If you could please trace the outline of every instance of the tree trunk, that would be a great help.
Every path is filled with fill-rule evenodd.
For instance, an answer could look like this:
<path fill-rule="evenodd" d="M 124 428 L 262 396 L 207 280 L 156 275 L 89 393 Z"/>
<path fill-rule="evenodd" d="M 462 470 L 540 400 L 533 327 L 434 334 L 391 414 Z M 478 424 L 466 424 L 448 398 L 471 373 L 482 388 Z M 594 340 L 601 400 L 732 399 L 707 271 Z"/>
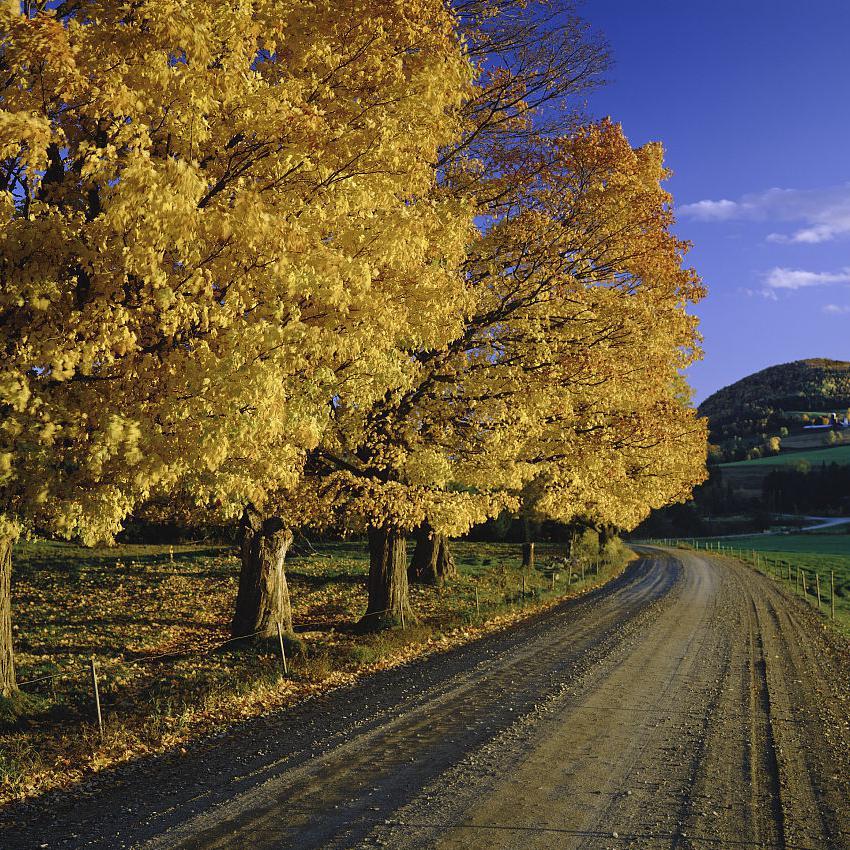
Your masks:
<path fill-rule="evenodd" d="M 598 530 L 598 545 L 600 554 L 604 553 L 607 543 L 614 539 L 616 535 L 616 530 L 615 526 L 608 524 L 603 524 Z"/>
<path fill-rule="evenodd" d="M 413 583 L 432 584 L 441 584 L 457 576 L 457 570 L 446 535 L 436 533 L 429 524 L 425 523 L 416 531 L 416 544 L 408 571 L 408 580 Z"/>
<path fill-rule="evenodd" d="M 286 632 L 292 632 L 292 618 L 290 600 L 284 566 L 285 557 L 293 539 L 292 533 L 277 516 L 263 519 L 253 506 L 249 505 L 245 510 L 240 522 L 239 541 L 241 552 L 241 567 L 238 593 L 231 631 L 233 637 L 246 637 L 257 634 L 263 637 L 270 637 L 277 634 L 277 623 Z"/>
<path fill-rule="evenodd" d="M 527 542 L 522 544 L 522 567 L 524 568 L 533 569 L 534 565 L 534 542 Z"/>
<path fill-rule="evenodd" d="M 406 540 L 402 532 L 396 529 L 384 527 L 370 527 L 368 534 L 370 565 L 368 585 L 369 599 L 366 613 L 362 619 L 360 624 L 379 626 L 414 622 L 413 613 L 409 603 L 407 569 Z"/>
<path fill-rule="evenodd" d="M 0 537 L 0 696 L 9 697 L 17 690 L 15 675 L 12 636 L 11 609 L 11 589 L 12 549 L 15 538 L 9 537 Z"/>

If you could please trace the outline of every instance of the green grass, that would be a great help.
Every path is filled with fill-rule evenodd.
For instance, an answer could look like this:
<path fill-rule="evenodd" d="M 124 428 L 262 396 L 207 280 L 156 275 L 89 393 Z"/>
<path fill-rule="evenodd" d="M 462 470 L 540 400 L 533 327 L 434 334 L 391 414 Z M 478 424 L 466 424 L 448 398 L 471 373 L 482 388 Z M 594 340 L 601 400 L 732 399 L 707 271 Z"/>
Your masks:
<path fill-rule="evenodd" d="M 811 533 L 764 535 L 754 535 L 729 539 L 720 543 L 737 549 L 752 550 L 763 552 L 780 552 L 788 554 L 819 556 L 833 556 L 846 557 L 850 562 L 850 537 L 844 527 L 844 533 Z"/>
<path fill-rule="evenodd" d="M 822 464 L 836 463 L 842 465 L 850 464 L 850 445 L 840 445 L 830 448 L 824 448 L 790 452 L 757 459 L 725 463 L 720 465 L 721 469 L 762 468 L 789 466 L 793 466 L 802 461 L 807 461 L 813 468 Z"/>

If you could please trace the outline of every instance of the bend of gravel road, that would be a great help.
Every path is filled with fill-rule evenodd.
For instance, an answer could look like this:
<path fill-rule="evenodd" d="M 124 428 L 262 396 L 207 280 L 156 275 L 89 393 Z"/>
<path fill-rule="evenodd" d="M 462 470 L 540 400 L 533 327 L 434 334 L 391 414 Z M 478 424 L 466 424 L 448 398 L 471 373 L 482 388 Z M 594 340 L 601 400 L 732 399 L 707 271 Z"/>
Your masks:
<path fill-rule="evenodd" d="M 787 597 L 768 579 L 730 560 L 646 547 L 642 558 L 611 584 L 497 635 L 371 679 L 360 685 L 260 723 L 245 724 L 218 742 L 198 747 L 185 758 L 113 772 L 114 789 L 85 789 L 97 805 L 81 809 L 70 797 L 51 800 L 52 817 L 37 806 L 28 809 L 29 827 L 0 836 L 2 847 L 284 848 L 344 848 L 386 846 L 403 850 L 470 848 L 777 848 L 850 849 L 850 709 L 846 651 L 801 602 Z"/>

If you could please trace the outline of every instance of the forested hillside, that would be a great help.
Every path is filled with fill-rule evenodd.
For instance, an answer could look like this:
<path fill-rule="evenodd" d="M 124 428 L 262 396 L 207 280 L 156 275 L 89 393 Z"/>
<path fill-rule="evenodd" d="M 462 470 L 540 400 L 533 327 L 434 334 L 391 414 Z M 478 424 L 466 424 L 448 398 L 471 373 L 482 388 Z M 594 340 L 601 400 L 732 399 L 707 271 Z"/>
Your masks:
<path fill-rule="evenodd" d="M 699 407 L 700 414 L 708 419 L 711 442 L 721 448 L 723 460 L 744 459 L 733 455 L 736 447 L 745 451 L 749 442 L 760 443 L 774 433 L 782 437 L 781 429 L 788 429 L 819 421 L 818 414 L 846 410 L 850 404 L 850 362 L 814 358 L 773 366 L 748 376 L 712 394 Z"/>

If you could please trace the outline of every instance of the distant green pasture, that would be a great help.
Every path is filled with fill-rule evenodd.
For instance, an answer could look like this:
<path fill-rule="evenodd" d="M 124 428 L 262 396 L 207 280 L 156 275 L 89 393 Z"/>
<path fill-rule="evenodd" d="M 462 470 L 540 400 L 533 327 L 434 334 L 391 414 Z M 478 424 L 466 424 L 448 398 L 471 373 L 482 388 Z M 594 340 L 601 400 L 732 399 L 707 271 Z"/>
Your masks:
<path fill-rule="evenodd" d="M 757 459 L 725 463 L 720 465 L 722 469 L 728 469 L 732 470 L 746 468 L 754 470 L 788 466 L 794 466 L 802 461 L 807 461 L 813 468 L 823 464 L 835 463 L 842 465 L 850 464 L 850 445 L 840 445 L 835 447 L 815 449 L 785 453 Z"/>

